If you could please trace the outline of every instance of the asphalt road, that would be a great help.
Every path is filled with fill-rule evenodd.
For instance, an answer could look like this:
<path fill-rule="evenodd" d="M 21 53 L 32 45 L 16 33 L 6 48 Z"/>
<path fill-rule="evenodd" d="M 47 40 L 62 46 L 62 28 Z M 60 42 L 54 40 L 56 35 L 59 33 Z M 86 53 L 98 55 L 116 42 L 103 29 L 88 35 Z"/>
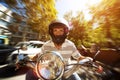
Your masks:
<path fill-rule="evenodd" d="M 25 74 L 17 76 L 16 76 L 3 78 L 0 78 L 0 80 L 25 80 Z"/>
<path fill-rule="evenodd" d="M 24 68 L 21 69 L 17 71 L 14 70 L 15 68 L 11 66 L 1 65 L 0 66 L 0 80 L 25 80 L 25 73 L 26 73 L 28 69 Z"/>

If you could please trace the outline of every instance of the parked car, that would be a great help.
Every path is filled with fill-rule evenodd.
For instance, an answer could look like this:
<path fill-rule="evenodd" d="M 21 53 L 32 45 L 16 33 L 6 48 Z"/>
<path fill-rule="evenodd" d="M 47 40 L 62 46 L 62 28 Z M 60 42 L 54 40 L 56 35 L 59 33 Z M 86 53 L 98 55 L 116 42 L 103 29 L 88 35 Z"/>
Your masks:
<path fill-rule="evenodd" d="M 30 42 L 26 41 L 24 42 L 19 42 L 13 47 L 18 48 L 19 48 L 24 45 L 27 45 L 28 47 L 29 43 Z"/>
<path fill-rule="evenodd" d="M 31 56 L 34 56 L 35 55 L 41 51 L 41 48 L 44 43 L 45 42 L 39 41 L 29 41 L 27 42 L 20 42 L 14 46 L 16 47 L 14 48 L 19 48 L 19 53 L 18 52 L 18 50 L 15 51 L 11 53 L 12 54 L 8 57 L 7 61 L 11 63 L 11 62 L 14 63 L 17 57 L 17 56 L 20 52 L 20 54 Z"/>
<path fill-rule="evenodd" d="M 8 57 L 12 52 L 16 50 L 17 49 L 13 47 L 8 45 L 2 44 L 0 44 L 0 64 L 6 63 Z"/>

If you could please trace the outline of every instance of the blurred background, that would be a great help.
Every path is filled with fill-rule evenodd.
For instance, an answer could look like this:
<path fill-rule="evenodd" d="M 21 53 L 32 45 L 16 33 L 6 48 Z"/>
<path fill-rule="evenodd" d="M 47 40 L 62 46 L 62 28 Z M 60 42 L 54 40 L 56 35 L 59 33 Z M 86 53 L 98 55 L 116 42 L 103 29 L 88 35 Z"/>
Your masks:
<path fill-rule="evenodd" d="M 69 22 L 71 30 L 68 36 L 68 39 L 72 40 L 74 42 L 78 49 L 80 49 L 82 44 L 83 45 L 88 48 L 94 43 L 98 45 L 101 49 L 105 50 L 112 49 L 119 52 L 120 48 L 120 10 L 119 6 L 120 2 L 119 0 L 97 0 L 99 1 L 91 0 L 83 0 L 85 1 L 79 0 L 74 1 L 64 0 L 57 0 L 45 1 L 37 0 L 35 1 L 31 0 L 25 1 L 27 0 L 0 0 L 0 44 L 4 44 L 12 46 L 14 46 L 19 42 L 23 41 L 38 40 L 45 41 L 49 39 L 48 30 L 48 28 L 49 22 L 58 17 L 63 17 Z"/>
<path fill-rule="evenodd" d="M 68 2 L 68 7 L 69 7 L 67 10 L 67 4 L 65 8 L 63 8 L 64 6 L 67 2 L 67 0 L 63 2 L 63 0 L 59 0 L 43 1 L 38 0 L 34 1 L 32 0 L 28 1 L 24 0 L 0 0 L 0 38 L 4 38 L 6 40 L 0 40 L 1 44 L 2 43 L 13 45 L 20 41 L 37 40 L 41 40 L 45 41 L 49 39 L 48 31 L 47 33 L 49 23 L 55 18 L 59 17 L 63 17 L 69 22 L 71 29 L 70 33 L 68 37 L 71 40 L 75 43 L 78 48 L 81 44 L 83 44 L 88 47 L 92 44 L 90 43 L 97 43 L 100 47 L 105 48 L 118 48 L 120 45 L 120 30 L 119 26 L 120 22 L 119 18 L 120 16 L 119 14 L 120 10 L 118 4 L 119 6 L 120 2 L 119 0 L 113 0 L 115 1 L 109 0 L 98 0 L 99 2 L 100 3 L 95 3 L 95 1 L 93 5 L 88 2 L 90 0 L 84 0 L 86 1 L 86 5 L 84 1 L 79 0 L 78 3 L 80 4 L 81 1 L 81 5 L 77 6 L 79 4 L 76 4 L 77 2 L 78 1 L 73 1 L 74 3 Z M 64 3 L 62 8 L 62 3 Z M 83 3 L 84 2 L 84 6 L 82 5 Z M 76 6 L 74 6 L 72 4 L 76 5 Z M 70 4 L 71 6 L 70 8 L 69 6 Z M 64 14 L 62 13 L 60 12 L 64 12 Z M 61 10 L 66 10 L 64 11 Z M 95 0 L 91 0 L 93 1 Z M 77 7 L 77 11 L 76 9 Z"/>
<path fill-rule="evenodd" d="M 114 67 L 118 67 L 118 68 L 120 72 L 120 5 L 120 0 L 73 0 L 44 0 L 0 0 L 0 45 L 5 45 L 0 48 L 1 52 L 0 53 L 3 53 L 3 48 L 8 49 L 10 49 L 10 53 L 11 51 L 11 47 L 13 49 L 16 44 L 20 42 L 23 42 L 32 40 L 41 41 L 45 42 L 46 41 L 50 38 L 48 32 L 48 26 L 50 22 L 54 19 L 59 17 L 63 17 L 69 22 L 70 28 L 70 32 L 67 38 L 74 42 L 78 49 L 83 55 L 93 57 L 94 53 L 90 53 L 90 48 L 93 43 L 97 45 L 101 51 L 101 52 L 102 53 L 97 56 L 97 60 Z M 82 45 L 88 50 L 87 54 L 83 52 L 83 48 L 80 46 Z M 7 46 L 7 47 L 4 46 L 8 45 Z"/>

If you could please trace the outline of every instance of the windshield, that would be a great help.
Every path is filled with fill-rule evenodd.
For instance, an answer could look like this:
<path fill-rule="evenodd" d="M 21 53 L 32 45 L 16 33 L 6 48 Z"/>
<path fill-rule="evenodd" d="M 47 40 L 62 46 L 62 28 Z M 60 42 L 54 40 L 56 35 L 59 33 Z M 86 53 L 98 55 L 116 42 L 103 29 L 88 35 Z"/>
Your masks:
<path fill-rule="evenodd" d="M 30 44 L 26 42 L 27 43 L 23 42 L 21 42 L 15 45 L 17 46 L 14 47 L 19 47 L 24 45 L 28 46 Z"/>
<path fill-rule="evenodd" d="M 34 48 L 38 48 L 42 47 L 43 44 L 37 44 L 31 43 L 28 45 Z"/>
<path fill-rule="evenodd" d="M 42 47 L 43 44 L 41 43 L 33 43 L 25 42 L 21 42 L 19 43 L 14 47 L 20 47 L 24 45 L 28 47 L 26 48 L 38 48 Z"/>

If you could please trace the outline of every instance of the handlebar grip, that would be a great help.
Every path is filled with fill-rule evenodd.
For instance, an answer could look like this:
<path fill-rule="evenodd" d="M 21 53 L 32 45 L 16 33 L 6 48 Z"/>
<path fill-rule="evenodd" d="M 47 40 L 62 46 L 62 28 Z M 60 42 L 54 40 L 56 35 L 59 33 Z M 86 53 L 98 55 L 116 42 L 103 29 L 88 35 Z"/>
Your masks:
<path fill-rule="evenodd" d="M 79 64 L 83 64 L 92 60 L 88 59 L 83 59 L 79 61 Z"/>

